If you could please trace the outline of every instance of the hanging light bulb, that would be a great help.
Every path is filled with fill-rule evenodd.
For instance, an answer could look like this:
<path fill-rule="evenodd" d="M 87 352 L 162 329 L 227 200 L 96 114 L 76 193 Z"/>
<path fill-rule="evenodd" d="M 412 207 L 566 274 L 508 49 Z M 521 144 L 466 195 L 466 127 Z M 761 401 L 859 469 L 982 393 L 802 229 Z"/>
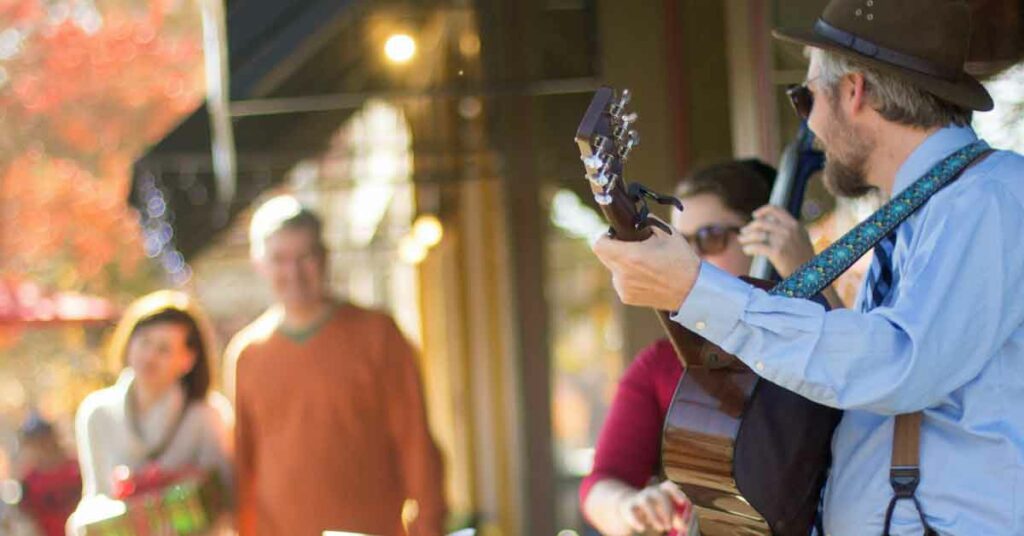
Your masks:
<path fill-rule="evenodd" d="M 400 239 L 398 246 L 398 254 L 401 261 L 407 264 L 414 265 L 420 264 L 426 257 L 428 252 L 428 248 L 417 240 L 414 235 L 408 234 Z"/>
<path fill-rule="evenodd" d="M 425 214 L 418 217 L 413 224 L 412 232 L 418 242 L 427 248 L 433 247 L 440 243 L 443 238 L 444 231 L 443 226 L 437 216 L 430 214 Z"/>
<path fill-rule="evenodd" d="M 401 33 L 391 35 L 386 41 L 384 48 L 385 55 L 390 62 L 398 64 L 404 64 L 411 60 L 415 55 L 417 47 L 415 41 L 411 35 Z"/>

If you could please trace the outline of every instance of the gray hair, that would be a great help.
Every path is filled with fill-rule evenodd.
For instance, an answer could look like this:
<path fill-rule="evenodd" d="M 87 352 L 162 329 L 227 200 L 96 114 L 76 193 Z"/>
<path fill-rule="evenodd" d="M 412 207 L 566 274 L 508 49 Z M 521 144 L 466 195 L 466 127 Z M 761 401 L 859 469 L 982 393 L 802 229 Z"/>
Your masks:
<path fill-rule="evenodd" d="M 261 205 L 253 214 L 249 229 L 250 249 L 251 259 L 262 259 L 265 254 L 265 243 L 270 236 L 284 229 L 301 229 L 307 231 L 314 238 L 318 252 L 322 255 L 327 252 L 322 237 L 322 222 L 317 215 L 305 207 L 294 197 L 287 195 L 281 195 L 270 199 Z"/>
<path fill-rule="evenodd" d="M 811 53 L 818 58 L 820 69 L 819 76 L 821 86 L 829 97 L 833 98 L 840 79 L 844 76 L 856 72 L 861 73 L 864 77 L 867 97 L 870 104 L 883 118 L 889 121 L 919 128 L 944 127 L 952 123 L 958 126 L 967 126 L 971 123 L 972 114 L 970 110 L 945 101 L 911 83 L 900 77 L 883 72 L 855 59 L 823 49 L 814 48 Z"/>

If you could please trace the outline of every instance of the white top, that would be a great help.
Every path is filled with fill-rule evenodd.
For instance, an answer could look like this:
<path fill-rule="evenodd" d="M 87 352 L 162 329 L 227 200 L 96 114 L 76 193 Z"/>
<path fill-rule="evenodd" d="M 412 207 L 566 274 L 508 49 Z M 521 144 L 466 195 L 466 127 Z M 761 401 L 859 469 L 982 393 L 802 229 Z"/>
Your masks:
<path fill-rule="evenodd" d="M 76 418 L 76 438 L 83 482 L 83 499 L 112 493 L 112 472 L 115 467 L 123 465 L 135 470 L 148 464 L 147 455 L 158 447 L 176 426 L 185 401 L 185 392 L 178 385 L 159 400 L 143 415 L 136 415 L 137 429 L 128 419 L 128 398 L 134 378 L 131 369 L 125 369 L 114 386 L 91 393 L 79 406 Z M 229 487 L 233 484 L 230 458 L 232 414 L 229 403 L 222 395 L 211 392 L 204 401 L 191 401 L 174 435 L 163 452 L 154 461 L 161 469 L 174 470 L 190 467 L 218 471 L 222 482 Z"/>

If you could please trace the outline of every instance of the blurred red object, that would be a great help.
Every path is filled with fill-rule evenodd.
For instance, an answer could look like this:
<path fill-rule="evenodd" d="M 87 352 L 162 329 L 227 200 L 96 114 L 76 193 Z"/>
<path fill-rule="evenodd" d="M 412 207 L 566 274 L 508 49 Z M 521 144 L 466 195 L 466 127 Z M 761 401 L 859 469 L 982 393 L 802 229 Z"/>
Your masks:
<path fill-rule="evenodd" d="M 107 299 L 74 292 L 60 291 L 46 291 L 36 283 L 7 278 L 0 280 L 0 325 L 9 324 L 17 324 L 25 326 L 36 326 L 73 323 L 101 323 L 113 321 L 118 316 L 114 307 Z"/>
<path fill-rule="evenodd" d="M 50 469 L 33 469 L 21 480 L 23 495 L 20 506 L 38 525 L 45 536 L 62 536 L 65 532 L 66 521 L 77 505 L 81 496 L 82 483 L 77 460 L 70 460 Z"/>
<path fill-rule="evenodd" d="M 202 472 L 191 468 L 169 471 L 161 468 L 154 464 L 150 464 L 134 472 L 124 466 L 116 467 L 113 474 L 113 499 L 123 500 L 132 497 L 160 491 L 173 484 L 193 477 L 200 478 L 203 474 Z"/>

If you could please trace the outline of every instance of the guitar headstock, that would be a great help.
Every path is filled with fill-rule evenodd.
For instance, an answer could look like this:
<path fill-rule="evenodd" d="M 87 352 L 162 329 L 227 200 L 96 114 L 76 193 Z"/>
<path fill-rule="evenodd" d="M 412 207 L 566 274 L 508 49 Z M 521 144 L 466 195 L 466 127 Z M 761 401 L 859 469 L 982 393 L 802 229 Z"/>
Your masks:
<path fill-rule="evenodd" d="M 632 126 L 637 120 L 637 114 L 625 110 L 631 96 L 628 90 L 624 90 L 618 96 L 612 88 L 604 86 L 596 91 L 578 128 L 575 137 L 586 172 L 585 176 L 590 184 L 595 200 L 611 225 L 611 234 L 619 239 L 628 241 L 643 240 L 651 235 L 650 225 L 656 226 L 668 233 L 672 232 L 671 228 L 656 218 L 650 217 L 647 201 L 652 200 L 660 204 L 672 205 L 682 211 L 682 205 L 676 198 L 657 194 L 637 183 L 627 184 L 623 175 L 624 164 L 632 150 L 639 144 L 639 134 Z"/>
<path fill-rule="evenodd" d="M 623 165 L 632 149 L 639 144 L 639 133 L 631 126 L 637 121 L 637 114 L 625 111 L 631 96 L 628 89 L 622 91 L 619 96 L 611 87 L 603 86 L 596 91 L 578 128 L 575 137 L 586 172 L 586 177 L 590 184 L 596 201 L 603 206 L 613 204 L 613 191 L 619 189 L 624 194 L 625 184 L 622 176 Z"/>

